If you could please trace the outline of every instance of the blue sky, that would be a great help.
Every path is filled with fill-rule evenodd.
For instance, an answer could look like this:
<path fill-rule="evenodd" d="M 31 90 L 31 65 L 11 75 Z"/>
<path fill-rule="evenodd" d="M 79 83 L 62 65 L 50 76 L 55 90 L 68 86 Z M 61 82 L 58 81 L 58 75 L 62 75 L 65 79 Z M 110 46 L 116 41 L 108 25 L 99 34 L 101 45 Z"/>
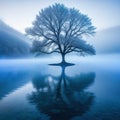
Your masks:
<path fill-rule="evenodd" d="M 66 5 L 68 7 L 74 7 L 78 9 L 83 13 L 88 15 L 91 19 L 92 17 L 93 26 L 94 24 L 97 28 L 97 30 L 99 30 L 111 27 L 120 25 L 120 4 L 120 0 L 0 0 L 0 19 L 1 19 L 7 23 L 7 24 L 16 29 L 19 31 L 24 33 L 24 29 L 27 27 L 31 26 L 32 21 L 34 20 L 36 15 L 41 9 L 46 7 L 55 3 L 62 3 Z"/>

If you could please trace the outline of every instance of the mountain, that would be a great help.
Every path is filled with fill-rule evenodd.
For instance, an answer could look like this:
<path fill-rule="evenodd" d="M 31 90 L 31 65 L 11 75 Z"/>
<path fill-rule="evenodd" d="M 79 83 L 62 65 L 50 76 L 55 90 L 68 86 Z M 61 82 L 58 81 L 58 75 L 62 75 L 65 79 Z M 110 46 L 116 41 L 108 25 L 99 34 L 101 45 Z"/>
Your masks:
<path fill-rule="evenodd" d="M 29 41 L 23 34 L 15 30 L 6 24 L 2 21 L 0 19 L 0 58 L 6 58 L 10 57 L 8 58 L 24 57 L 29 55 L 30 45 L 27 41 Z"/>
<path fill-rule="evenodd" d="M 114 53 L 120 53 L 120 26 L 115 26 L 117 27 L 113 27 L 106 29 L 96 32 L 96 34 L 93 38 L 92 37 L 90 41 L 93 42 L 93 46 L 95 47 L 97 53 L 104 54 L 105 52 L 105 54 L 109 53 L 107 54 Z"/>

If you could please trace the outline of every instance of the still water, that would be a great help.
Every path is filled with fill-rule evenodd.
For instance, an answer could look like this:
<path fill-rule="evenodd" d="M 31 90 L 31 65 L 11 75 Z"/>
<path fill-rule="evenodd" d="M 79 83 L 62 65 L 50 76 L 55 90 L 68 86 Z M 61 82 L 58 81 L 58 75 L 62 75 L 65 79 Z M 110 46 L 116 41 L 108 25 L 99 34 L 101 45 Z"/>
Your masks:
<path fill-rule="evenodd" d="M 109 58 L 104 58 L 100 60 L 100 58 L 92 58 L 88 60 L 78 59 L 71 60 L 76 64 L 73 66 L 62 67 L 60 66 L 51 66 L 47 64 L 54 62 L 47 60 L 47 62 L 43 60 L 42 61 L 38 60 L 1 60 L 0 65 L 0 120 L 120 120 L 120 68 L 118 56 L 114 58 L 109 56 Z"/>

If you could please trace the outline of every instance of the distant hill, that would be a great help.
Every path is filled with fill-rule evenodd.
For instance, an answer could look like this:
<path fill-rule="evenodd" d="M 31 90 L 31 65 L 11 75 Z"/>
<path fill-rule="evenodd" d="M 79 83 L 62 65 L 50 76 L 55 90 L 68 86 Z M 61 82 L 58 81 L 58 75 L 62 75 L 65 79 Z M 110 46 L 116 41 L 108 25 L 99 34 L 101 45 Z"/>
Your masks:
<path fill-rule="evenodd" d="M 96 33 L 95 37 L 90 38 L 92 39 L 91 42 L 93 42 L 93 45 L 96 49 L 97 53 L 120 53 L 120 26 L 115 26 L 117 27 L 113 27 L 99 31 Z"/>
<path fill-rule="evenodd" d="M 4 58 L 9 57 L 9 58 L 18 57 L 24 57 L 28 55 L 29 55 L 30 44 L 26 41 L 28 41 L 26 37 L 21 33 L 15 30 L 7 25 L 2 21 L 0 19 L 0 58 Z"/>

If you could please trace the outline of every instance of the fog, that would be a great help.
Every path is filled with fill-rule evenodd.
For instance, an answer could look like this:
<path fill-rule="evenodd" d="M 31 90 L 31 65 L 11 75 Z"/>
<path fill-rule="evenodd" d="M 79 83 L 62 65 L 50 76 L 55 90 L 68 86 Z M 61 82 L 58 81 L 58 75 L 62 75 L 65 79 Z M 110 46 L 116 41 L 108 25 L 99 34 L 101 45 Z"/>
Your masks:
<path fill-rule="evenodd" d="M 81 65 L 81 68 L 82 69 L 84 69 L 84 67 L 82 67 L 84 65 L 96 66 L 103 69 L 115 70 L 120 69 L 119 61 L 120 57 L 120 54 L 102 54 L 98 55 L 92 56 L 87 56 L 83 57 L 78 55 L 67 55 L 66 57 L 66 61 L 69 62 L 73 63 L 77 65 L 77 64 Z M 29 58 L 25 59 L 1 59 L 0 62 L 0 67 L 6 69 L 7 67 L 10 68 L 10 67 L 14 69 L 17 67 L 19 67 L 23 69 L 28 69 L 38 65 L 42 67 L 44 66 L 42 65 L 47 65 L 53 63 L 59 63 L 61 60 L 61 56 L 57 55 L 52 55 L 54 56 L 44 57 Z"/>
<path fill-rule="evenodd" d="M 28 59 L 4 59 L 0 60 L 0 111 L 1 119 L 8 120 L 8 118 L 13 120 L 18 119 L 26 120 L 27 117 L 31 120 L 36 119 L 41 119 L 50 120 L 51 117 L 54 120 L 59 114 L 60 120 L 64 118 L 67 120 L 71 119 L 73 120 L 80 119 L 78 120 L 89 119 L 95 119 L 93 120 L 101 119 L 104 117 L 110 120 L 114 120 L 111 118 L 119 118 L 120 103 L 119 99 L 120 99 L 119 93 L 120 93 L 119 85 L 120 81 L 119 82 L 120 74 L 120 63 L 119 65 L 120 54 L 113 54 L 108 55 L 101 55 L 81 57 L 77 56 L 71 55 L 66 56 L 66 61 L 69 62 L 75 63 L 75 65 L 64 68 L 64 67 L 48 65 L 48 64 L 53 63 L 57 63 L 61 61 L 61 56 L 44 57 Z M 57 109 L 58 112 L 51 111 L 55 109 Z M 54 99 L 57 97 L 59 99 Z M 60 111 L 64 111 L 64 113 Z M 60 100 L 63 99 L 64 101 Z"/>
<path fill-rule="evenodd" d="M 23 57 L 28 56 L 30 47 L 29 40 L 22 34 L 12 28 L 7 25 L 2 21 L 0 19 L 0 58 L 8 58 Z"/>

